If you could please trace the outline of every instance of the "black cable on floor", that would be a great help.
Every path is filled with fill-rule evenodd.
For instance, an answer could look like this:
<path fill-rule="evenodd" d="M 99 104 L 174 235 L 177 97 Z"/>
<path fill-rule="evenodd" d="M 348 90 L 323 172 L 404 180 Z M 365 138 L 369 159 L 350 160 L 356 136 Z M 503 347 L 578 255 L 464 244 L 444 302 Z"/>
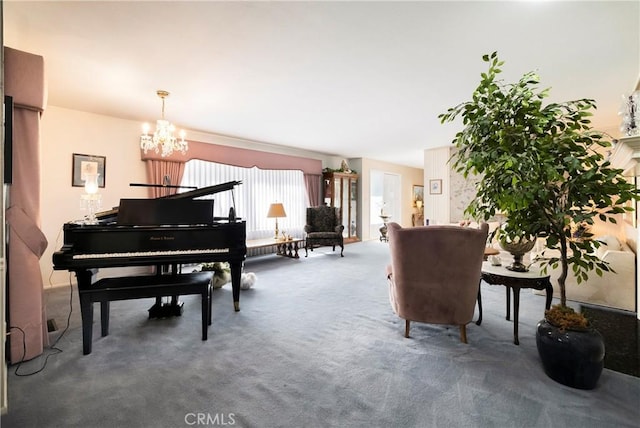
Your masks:
<path fill-rule="evenodd" d="M 18 373 L 19 369 L 24 362 L 24 360 L 26 353 L 26 334 L 20 327 L 14 326 L 10 326 L 9 329 L 15 329 L 21 332 L 23 337 L 22 344 L 23 342 L 23 353 L 21 359 L 17 364 L 14 373 L 17 376 L 30 376 L 39 373 L 45 369 L 48 361 L 49 357 L 63 352 L 64 351 L 56 346 L 60 340 L 65 334 L 69 328 L 71 316 L 73 312 L 73 286 L 70 279 L 70 293 L 69 306 L 70 308 L 66 325 L 62 332 L 54 342 L 48 349 L 50 352 L 46 356 L 42 367 L 35 371 L 27 373 Z"/>

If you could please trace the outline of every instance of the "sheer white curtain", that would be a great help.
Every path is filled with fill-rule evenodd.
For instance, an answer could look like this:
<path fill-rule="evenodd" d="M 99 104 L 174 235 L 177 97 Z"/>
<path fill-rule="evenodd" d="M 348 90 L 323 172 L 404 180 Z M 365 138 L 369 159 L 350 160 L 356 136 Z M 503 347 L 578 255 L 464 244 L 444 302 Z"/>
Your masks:
<path fill-rule="evenodd" d="M 214 216 L 228 216 L 229 208 L 235 205 L 236 215 L 247 221 L 247 239 L 256 239 L 273 237 L 275 229 L 275 219 L 266 217 L 271 203 L 278 202 L 283 204 L 287 217 L 278 219 L 279 230 L 295 237 L 302 237 L 306 218 L 307 197 L 303 172 L 298 170 L 263 170 L 256 167 L 250 168 L 245 168 L 199 160 L 189 160 L 186 164 L 181 186 L 191 186 L 204 187 L 236 180 L 243 182 L 235 190 L 223 192 L 205 197 L 214 199 Z"/>

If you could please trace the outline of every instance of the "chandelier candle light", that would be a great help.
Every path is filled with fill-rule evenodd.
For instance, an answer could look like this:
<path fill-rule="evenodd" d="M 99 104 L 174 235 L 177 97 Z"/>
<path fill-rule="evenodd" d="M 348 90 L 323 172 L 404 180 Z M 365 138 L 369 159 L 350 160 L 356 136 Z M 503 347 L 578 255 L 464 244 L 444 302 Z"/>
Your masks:
<path fill-rule="evenodd" d="M 274 239 L 279 239 L 278 218 L 281 217 L 287 217 L 282 203 L 272 203 L 269 208 L 267 218 L 275 218 L 275 232 Z"/>
<path fill-rule="evenodd" d="M 162 90 L 158 90 L 157 94 L 162 100 L 162 112 L 161 119 L 157 120 L 156 129 L 152 135 L 149 135 L 150 126 L 146 122 L 143 126 L 143 134 L 140 138 L 140 146 L 146 155 L 148 150 L 153 150 L 158 154 L 160 151 L 162 157 L 170 156 L 175 151 L 179 151 L 184 155 L 188 148 L 188 144 L 184 139 L 185 135 L 185 131 L 180 131 L 180 140 L 174 136 L 175 126 L 164 118 L 165 102 L 165 98 L 169 96 L 169 92 Z"/>

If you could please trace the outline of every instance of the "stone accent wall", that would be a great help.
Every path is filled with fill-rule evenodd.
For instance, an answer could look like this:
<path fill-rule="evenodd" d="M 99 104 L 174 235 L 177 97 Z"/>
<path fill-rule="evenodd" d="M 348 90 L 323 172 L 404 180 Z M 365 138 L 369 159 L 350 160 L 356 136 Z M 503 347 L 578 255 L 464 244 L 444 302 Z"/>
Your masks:
<path fill-rule="evenodd" d="M 467 207 L 475 195 L 475 185 L 478 181 L 470 178 L 465 179 L 463 175 L 450 168 L 450 190 L 450 222 L 455 223 L 469 218 L 464 213 L 465 208 Z M 452 156 L 456 153 L 456 149 L 452 147 L 450 150 Z"/>

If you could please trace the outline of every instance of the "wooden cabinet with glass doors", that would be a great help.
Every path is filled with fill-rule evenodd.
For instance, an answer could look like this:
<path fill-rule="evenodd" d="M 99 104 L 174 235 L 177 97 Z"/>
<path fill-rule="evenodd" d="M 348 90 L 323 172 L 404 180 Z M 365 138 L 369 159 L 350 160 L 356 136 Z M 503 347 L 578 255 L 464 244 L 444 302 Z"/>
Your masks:
<path fill-rule="evenodd" d="M 331 172 L 325 172 L 323 175 L 323 183 L 324 203 L 329 206 L 339 208 L 344 228 L 343 234 L 345 242 L 349 242 L 358 241 L 357 230 L 357 185 L 358 175 L 353 173 Z"/>

